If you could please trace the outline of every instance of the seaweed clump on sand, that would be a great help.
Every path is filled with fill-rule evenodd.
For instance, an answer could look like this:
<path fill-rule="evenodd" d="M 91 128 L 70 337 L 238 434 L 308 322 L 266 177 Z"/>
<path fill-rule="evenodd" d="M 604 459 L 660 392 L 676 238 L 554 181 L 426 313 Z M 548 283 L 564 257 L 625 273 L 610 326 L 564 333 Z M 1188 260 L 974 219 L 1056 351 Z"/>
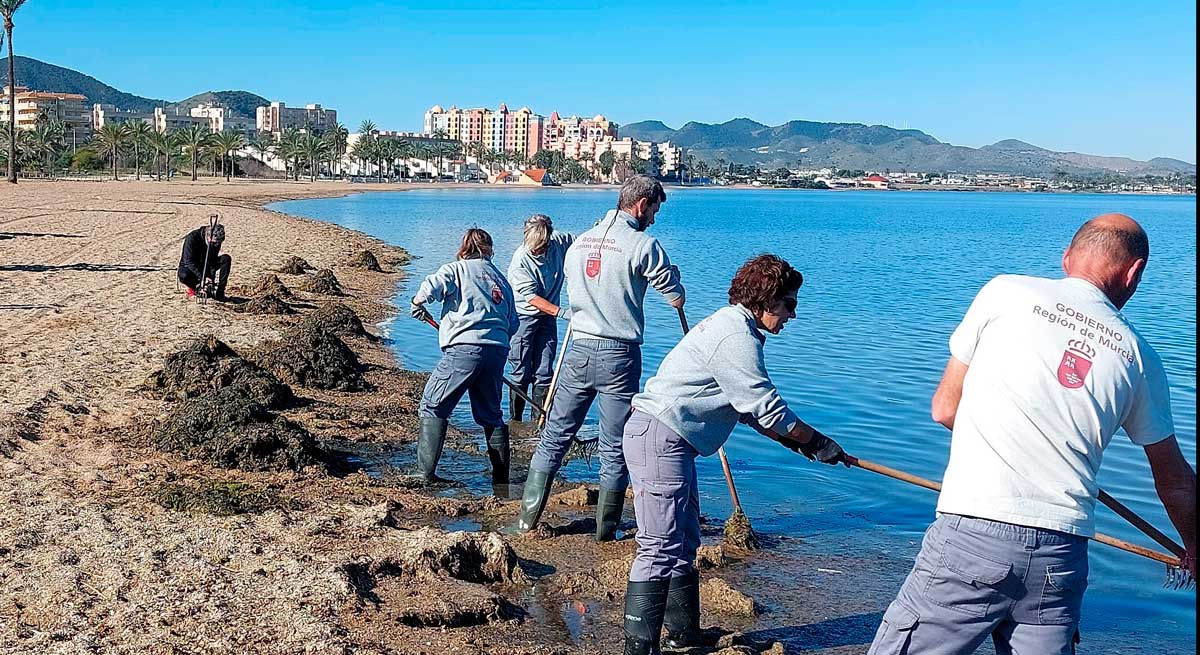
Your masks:
<path fill-rule="evenodd" d="M 742 511 L 735 511 L 733 515 L 724 524 L 724 534 L 725 544 L 731 547 L 743 550 L 756 550 L 760 549 L 760 543 L 757 535 L 752 528 L 748 519 Z"/>
<path fill-rule="evenodd" d="M 344 296 L 345 294 L 332 270 L 328 269 L 320 269 L 315 273 L 303 280 L 300 284 L 300 288 L 307 292 L 324 295 Z"/>
<path fill-rule="evenodd" d="M 341 337 L 354 336 L 370 336 L 365 329 L 361 320 L 357 314 L 345 304 L 338 302 L 324 303 L 316 310 L 305 317 L 300 325 L 309 329 L 323 329 Z"/>
<path fill-rule="evenodd" d="M 217 467 L 256 471 L 298 470 L 311 465 L 323 464 L 328 458 L 307 431 L 241 392 L 239 388 L 229 387 L 183 401 L 155 423 L 151 431 L 151 442 L 160 450 L 175 453 L 185 458 L 199 460 Z"/>
<path fill-rule="evenodd" d="M 175 511 L 207 514 L 215 516 L 231 516 L 243 514 L 257 514 L 270 510 L 287 510 L 297 508 L 299 503 L 281 497 L 273 487 L 255 485 L 243 482 L 230 482 L 203 480 L 196 483 L 180 482 L 164 483 L 152 493 L 153 500 L 162 507 Z"/>
<path fill-rule="evenodd" d="M 374 272 L 384 272 L 375 254 L 369 250 L 364 250 L 360 252 L 351 260 L 350 265 L 359 268 Z"/>
<path fill-rule="evenodd" d="M 271 293 L 255 296 L 245 303 L 239 306 L 238 310 L 242 313 L 261 315 L 289 315 L 297 313 L 292 307 L 277 296 Z"/>
<path fill-rule="evenodd" d="M 223 342 L 212 335 L 193 341 L 182 349 L 167 356 L 162 368 L 149 376 L 143 386 L 153 395 L 168 400 L 184 400 L 225 388 L 237 388 L 239 394 L 270 408 L 279 409 L 289 405 L 295 400 L 291 388 L 258 365 L 244 358 Z"/>
<path fill-rule="evenodd" d="M 256 357 L 257 362 L 268 371 L 288 382 L 302 386 L 326 390 L 355 391 L 366 389 L 366 384 L 361 374 L 361 365 L 355 353 L 335 334 L 327 330 L 299 325 L 284 333 L 282 340 L 266 343 Z"/>
<path fill-rule="evenodd" d="M 297 256 L 291 256 L 277 269 L 277 272 L 289 275 L 301 275 L 315 268 L 302 258 Z"/>
<path fill-rule="evenodd" d="M 274 274 L 265 274 L 250 290 L 250 296 L 257 296 L 272 295 L 282 298 L 289 298 L 293 296 L 291 290 Z"/>

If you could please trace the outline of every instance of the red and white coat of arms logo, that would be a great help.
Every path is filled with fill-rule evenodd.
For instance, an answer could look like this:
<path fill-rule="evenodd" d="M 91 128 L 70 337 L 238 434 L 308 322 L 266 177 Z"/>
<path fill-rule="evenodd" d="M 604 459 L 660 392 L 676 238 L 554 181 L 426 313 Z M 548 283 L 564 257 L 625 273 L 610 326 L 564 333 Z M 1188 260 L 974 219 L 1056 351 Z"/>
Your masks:
<path fill-rule="evenodd" d="M 1085 379 L 1092 365 L 1092 360 L 1095 356 L 1096 352 L 1094 348 L 1082 340 L 1069 340 L 1056 374 L 1059 381 L 1065 388 L 1074 389 L 1082 387 Z"/>
<path fill-rule="evenodd" d="M 501 289 L 498 285 L 493 284 L 491 291 L 491 298 L 494 304 L 498 305 L 502 303 L 504 299 L 503 293 Z"/>
<path fill-rule="evenodd" d="M 599 251 L 594 253 L 589 254 L 586 262 L 585 272 L 588 278 L 597 278 L 601 269 L 601 259 Z"/>

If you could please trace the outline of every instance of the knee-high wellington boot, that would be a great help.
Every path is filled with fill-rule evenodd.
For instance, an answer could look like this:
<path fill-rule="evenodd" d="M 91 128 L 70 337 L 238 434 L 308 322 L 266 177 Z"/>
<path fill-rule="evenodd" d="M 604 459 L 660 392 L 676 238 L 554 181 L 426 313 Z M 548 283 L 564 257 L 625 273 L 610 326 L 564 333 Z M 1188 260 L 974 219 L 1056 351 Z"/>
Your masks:
<path fill-rule="evenodd" d="M 596 511 L 596 527 L 595 540 L 599 542 L 614 541 L 621 521 L 625 497 L 625 490 L 611 490 L 601 486 L 598 495 Z"/>
<path fill-rule="evenodd" d="M 702 645 L 700 629 L 699 573 L 694 570 L 688 575 L 671 578 L 664 616 L 664 626 L 666 630 L 666 636 L 663 643 L 669 648 L 678 649 Z"/>
<path fill-rule="evenodd" d="M 417 446 L 417 466 L 420 473 L 426 482 L 439 482 L 444 480 L 436 475 L 435 471 L 442 452 L 448 427 L 448 421 L 444 419 L 423 417 L 420 422 L 420 434 Z"/>
<path fill-rule="evenodd" d="M 527 532 L 535 527 L 545 506 L 548 499 L 554 475 L 543 472 L 530 468 L 524 487 L 519 516 L 515 524 L 502 531 L 508 534 L 518 534 Z"/>
<path fill-rule="evenodd" d="M 485 427 L 485 437 L 488 455 L 492 468 L 492 484 L 497 485 L 508 484 L 510 469 L 510 440 L 509 429 L 506 424 L 495 428 L 491 427 Z"/>
<path fill-rule="evenodd" d="M 628 582 L 626 594 L 624 614 L 624 624 L 625 640 L 624 655 L 660 655 L 659 643 L 669 585 L 669 580 L 655 580 L 643 582 Z"/>
<path fill-rule="evenodd" d="M 520 394 L 516 388 L 509 388 L 510 421 L 522 422 L 526 403 L 523 395 L 528 390 L 528 385 L 519 385 Z"/>

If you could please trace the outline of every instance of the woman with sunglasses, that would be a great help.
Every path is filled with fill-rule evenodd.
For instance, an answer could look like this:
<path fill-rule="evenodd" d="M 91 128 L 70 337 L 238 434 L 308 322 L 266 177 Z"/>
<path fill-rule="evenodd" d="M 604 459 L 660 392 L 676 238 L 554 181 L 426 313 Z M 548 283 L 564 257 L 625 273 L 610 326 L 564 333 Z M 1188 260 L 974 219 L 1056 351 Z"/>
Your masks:
<path fill-rule="evenodd" d="M 788 448 L 827 464 L 845 463 L 845 453 L 836 442 L 803 422 L 787 405 L 768 376 L 762 352 L 767 333 L 777 335 L 795 314 L 796 298 L 804 277 L 784 260 L 770 254 L 753 257 L 736 272 L 729 290 L 729 304 L 700 322 L 671 350 L 643 391 L 632 399 L 633 412 L 624 428 L 623 449 L 635 496 L 637 553 L 629 577 L 625 607 L 625 655 L 658 654 L 660 633 L 665 622 L 668 647 L 679 648 L 700 645 L 699 575 L 693 563 L 700 543 L 700 514 L 695 457 L 712 455 L 723 445 L 739 420 Z"/>

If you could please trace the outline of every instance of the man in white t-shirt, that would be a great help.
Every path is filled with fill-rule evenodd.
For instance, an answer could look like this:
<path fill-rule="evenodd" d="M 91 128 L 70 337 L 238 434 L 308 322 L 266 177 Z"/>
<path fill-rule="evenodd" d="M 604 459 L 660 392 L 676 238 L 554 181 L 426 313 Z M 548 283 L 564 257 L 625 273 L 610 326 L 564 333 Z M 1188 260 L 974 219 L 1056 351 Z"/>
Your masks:
<path fill-rule="evenodd" d="M 1096 476 L 1105 447 L 1120 427 L 1146 452 L 1158 494 L 1186 547 L 1185 565 L 1195 575 L 1195 475 L 1175 440 L 1166 375 L 1158 355 L 1119 312 L 1136 290 L 1150 253 L 1147 235 L 1131 217 L 1109 213 L 1086 222 L 1076 234 L 1061 261 L 1067 277 L 1055 280 L 1013 275 L 998 276 L 983 287 L 950 340 L 951 358 L 932 402 L 933 419 L 954 432 L 935 523 L 928 530 L 914 567 L 893 603 L 887 608 L 870 654 L 943 654 L 973 652 L 990 633 L 998 653 L 1073 653 L 1088 570 L 1087 539 L 1095 534 L 1094 511 L 1098 490 Z"/>

